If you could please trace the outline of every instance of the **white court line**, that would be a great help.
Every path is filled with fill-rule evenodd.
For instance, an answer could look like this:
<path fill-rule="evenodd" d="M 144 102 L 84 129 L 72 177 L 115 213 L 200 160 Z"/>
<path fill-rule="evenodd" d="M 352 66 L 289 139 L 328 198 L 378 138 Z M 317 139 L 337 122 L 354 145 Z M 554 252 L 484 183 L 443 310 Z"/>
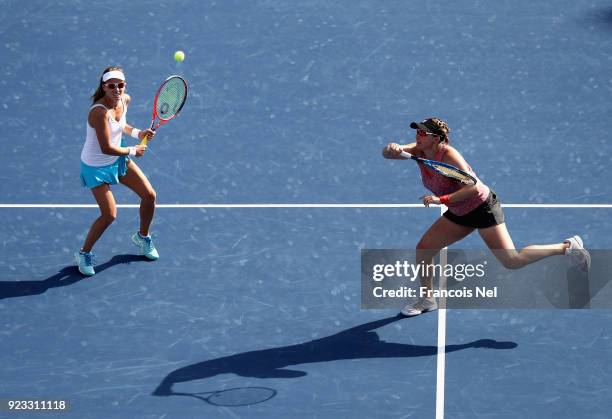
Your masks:
<path fill-rule="evenodd" d="M 444 419 L 445 394 L 445 362 L 446 328 L 446 306 L 445 297 L 439 298 L 438 321 L 437 346 L 437 363 L 436 386 L 436 419 Z M 447 262 L 447 246 L 440 251 L 440 265 L 445 266 Z M 443 270 L 440 272 L 439 289 L 442 290 L 446 289 L 446 278 Z M 444 206 L 440 206 L 441 215 L 445 210 Z"/>
<path fill-rule="evenodd" d="M 365 203 L 345 204 L 323 203 L 297 203 L 293 204 L 285 203 L 253 203 L 251 204 L 157 204 L 156 208 L 208 208 L 212 209 L 217 208 L 425 208 L 422 204 L 418 203 L 410 204 L 372 204 Z M 612 208 L 612 204 L 519 204 L 501 204 L 505 208 L 544 208 L 548 209 L 561 208 L 575 208 L 608 209 Z M 0 208 L 95 208 L 99 207 L 95 204 L 31 204 L 21 203 L 19 204 L 0 204 Z M 117 208 L 138 208 L 139 204 L 118 204 Z M 433 208 L 438 205 L 432 205 Z"/>
<path fill-rule="evenodd" d="M 307 203 L 303 204 L 269 203 L 261 203 L 259 204 L 157 204 L 155 208 L 416 208 L 423 207 L 423 204 L 362 204 L 358 203 L 354 204 L 325 204 Z M 0 204 L 0 208 L 98 208 L 98 204 Z M 138 208 L 139 204 L 118 204 L 117 207 L 122 208 Z"/>

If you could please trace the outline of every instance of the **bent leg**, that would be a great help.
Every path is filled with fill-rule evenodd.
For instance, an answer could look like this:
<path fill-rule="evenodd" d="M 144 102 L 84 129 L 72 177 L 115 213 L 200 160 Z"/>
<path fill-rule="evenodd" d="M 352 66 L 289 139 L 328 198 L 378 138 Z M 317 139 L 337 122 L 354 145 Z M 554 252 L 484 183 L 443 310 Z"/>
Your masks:
<path fill-rule="evenodd" d="M 503 266 L 509 269 L 519 269 L 529 264 L 550 256 L 557 255 L 563 255 L 568 246 L 568 243 L 562 243 L 542 245 L 530 245 L 518 251 L 516 250 L 505 223 L 486 228 L 479 229 L 479 233 L 486 244 Z"/>
<path fill-rule="evenodd" d="M 136 164 L 135 162 L 130 160 L 128 164 L 128 169 L 126 175 L 120 178 L 120 182 L 135 192 L 141 198 L 140 209 L 140 234 L 144 236 L 148 236 L 151 223 L 155 212 L 156 198 L 156 193 L 146 176 Z"/>
<path fill-rule="evenodd" d="M 84 252 L 91 252 L 94 245 L 108 227 L 116 219 L 117 213 L 116 202 L 108 184 L 104 184 L 92 189 L 91 190 L 94 197 L 100 209 L 101 214 L 94 222 L 90 228 L 84 244 L 81 250 Z"/>
<path fill-rule="evenodd" d="M 474 228 L 459 225 L 442 216 L 425 232 L 416 247 L 416 264 L 422 263 L 429 264 L 438 252 L 442 249 L 464 238 L 472 232 Z M 421 285 L 431 290 L 432 288 L 432 276 L 423 276 L 421 279 Z"/>

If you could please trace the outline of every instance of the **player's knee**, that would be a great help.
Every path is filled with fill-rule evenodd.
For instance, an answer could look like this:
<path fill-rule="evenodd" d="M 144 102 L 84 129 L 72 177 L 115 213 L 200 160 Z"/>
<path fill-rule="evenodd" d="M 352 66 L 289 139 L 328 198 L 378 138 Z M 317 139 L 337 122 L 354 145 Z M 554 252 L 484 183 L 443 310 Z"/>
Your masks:
<path fill-rule="evenodd" d="M 439 249 L 436 249 L 434 245 L 425 240 L 421 239 L 417 244 L 416 249 L 416 257 L 417 263 L 424 262 L 429 264 L 439 251 Z"/>
<path fill-rule="evenodd" d="M 433 244 L 429 242 L 425 239 L 422 239 L 417 243 L 416 248 L 417 252 L 424 253 L 429 253 L 436 254 L 439 250 Z"/>
<path fill-rule="evenodd" d="M 111 211 L 113 212 L 107 212 L 102 214 L 101 217 L 102 220 L 105 224 L 109 225 L 113 223 L 116 220 L 117 216 L 117 212 L 115 211 Z"/>
<path fill-rule="evenodd" d="M 156 201 L 156 194 L 155 190 L 151 189 L 146 192 L 146 194 L 142 197 L 142 201 L 143 201 L 150 204 L 154 204 Z"/>
<path fill-rule="evenodd" d="M 523 265 L 522 261 L 517 257 L 509 257 L 499 260 L 506 269 L 515 270 L 521 268 Z"/>

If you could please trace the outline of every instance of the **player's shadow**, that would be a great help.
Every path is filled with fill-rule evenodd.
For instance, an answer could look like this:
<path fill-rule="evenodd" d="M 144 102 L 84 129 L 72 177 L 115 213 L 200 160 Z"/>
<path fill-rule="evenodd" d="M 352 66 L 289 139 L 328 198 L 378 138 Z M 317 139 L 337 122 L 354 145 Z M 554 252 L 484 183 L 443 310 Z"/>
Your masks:
<path fill-rule="evenodd" d="M 232 373 L 243 377 L 262 378 L 295 378 L 307 375 L 303 370 L 285 368 L 287 367 L 313 363 L 355 359 L 394 358 L 432 356 L 437 354 L 437 346 L 425 346 L 382 341 L 374 330 L 402 319 L 402 316 L 393 316 L 357 326 L 326 337 L 294 345 L 251 351 L 205 361 L 183 367 L 168 374 L 152 394 L 158 396 L 186 395 L 186 393 L 173 392 L 173 384 L 209 378 L 221 374 Z M 515 342 L 500 342 L 490 339 L 483 339 L 472 342 L 446 346 L 446 352 L 453 352 L 471 348 L 512 349 L 518 346 Z"/>
<path fill-rule="evenodd" d="M 612 30 L 612 6 L 608 6 L 604 7 L 590 11 L 589 11 L 584 20 L 589 24 L 596 24 L 605 29 Z"/>
<path fill-rule="evenodd" d="M 49 289 L 71 285 L 86 278 L 80 273 L 75 265 L 62 268 L 59 272 L 45 279 L 41 280 L 7 281 L 0 281 L 0 299 L 30 296 L 42 294 Z M 95 266 L 95 269 L 97 274 L 113 266 L 120 264 L 127 264 L 134 262 L 146 261 L 145 257 L 129 254 L 116 255 L 106 262 Z"/>

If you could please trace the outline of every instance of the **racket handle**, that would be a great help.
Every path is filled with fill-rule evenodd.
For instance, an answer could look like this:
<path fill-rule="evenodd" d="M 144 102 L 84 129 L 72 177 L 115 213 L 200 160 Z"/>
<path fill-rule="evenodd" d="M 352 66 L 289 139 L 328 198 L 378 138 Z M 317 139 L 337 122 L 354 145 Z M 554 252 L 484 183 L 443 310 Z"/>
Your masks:
<path fill-rule="evenodd" d="M 140 144 L 142 146 L 147 146 L 149 141 L 149 137 L 148 134 L 145 134 L 145 135 L 141 141 Z M 152 122 L 151 129 L 151 130 L 155 132 L 154 124 Z"/>
<path fill-rule="evenodd" d="M 413 157 L 413 155 L 407 152 L 403 151 L 400 154 L 400 156 L 408 159 L 412 159 Z"/>

